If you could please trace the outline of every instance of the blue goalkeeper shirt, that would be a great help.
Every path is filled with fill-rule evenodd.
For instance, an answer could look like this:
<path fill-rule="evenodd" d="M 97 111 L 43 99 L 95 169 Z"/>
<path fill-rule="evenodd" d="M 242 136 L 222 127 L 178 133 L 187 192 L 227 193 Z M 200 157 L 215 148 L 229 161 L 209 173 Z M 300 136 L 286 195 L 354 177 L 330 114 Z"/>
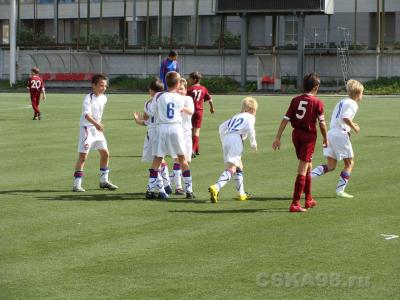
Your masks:
<path fill-rule="evenodd" d="M 160 78 L 163 82 L 165 90 L 167 87 L 165 79 L 166 74 L 171 71 L 175 71 L 179 73 L 179 69 L 178 62 L 175 60 L 171 60 L 168 58 L 163 61 L 162 62 L 160 68 Z"/>

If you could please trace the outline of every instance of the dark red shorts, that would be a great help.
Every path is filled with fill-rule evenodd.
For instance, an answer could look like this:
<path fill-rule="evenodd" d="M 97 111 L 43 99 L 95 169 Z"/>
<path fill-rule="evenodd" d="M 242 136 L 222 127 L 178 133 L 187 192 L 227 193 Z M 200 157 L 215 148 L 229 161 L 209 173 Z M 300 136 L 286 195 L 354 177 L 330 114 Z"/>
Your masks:
<path fill-rule="evenodd" d="M 192 126 L 195 128 L 201 128 L 203 116 L 203 110 L 197 110 L 193 113 L 192 118 Z"/>
<path fill-rule="evenodd" d="M 297 158 L 300 160 L 307 162 L 311 162 L 314 151 L 317 138 L 317 135 L 312 133 L 298 130 L 293 130 L 292 135 L 292 141 L 294 145 L 296 152 Z"/>

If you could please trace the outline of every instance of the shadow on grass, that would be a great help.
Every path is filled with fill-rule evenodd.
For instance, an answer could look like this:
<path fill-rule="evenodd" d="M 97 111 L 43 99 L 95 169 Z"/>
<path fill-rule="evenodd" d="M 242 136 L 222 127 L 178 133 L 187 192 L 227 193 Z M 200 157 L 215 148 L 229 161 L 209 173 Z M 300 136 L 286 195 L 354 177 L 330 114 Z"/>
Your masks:
<path fill-rule="evenodd" d="M 369 135 L 364 137 L 368 138 L 400 138 L 400 136 L 383 135 L 382 135 Z"/>
<path fill-rule="evenodd" d="M 186 213 L 205 214 L 227 214 L 248 213 L 273 213 L 277 212 L 282 213 L 288 213 L 288 208 L 266 208 L 264 209 L 231 209 L 211 210 L 171 210 L 168 212 L 175 213 Z"/>
<path fill-rule="evenodd" d="M 135 201 L 135 200 L 156 202 L 171 203 L 175 203 L 190 204 L 188 203 L 203 204 L 207 202 L 205 200 L 201 200 L 180 198 L 171 198 L 167 200 L 159 199 L 145 199 L 144 193 L 116 193 L 111 192 L 107 193 L 96 194 L 82 193 L 73 193 L 65 195 L 45 196 L 41 196 L 35 197 L 39 200 L 54 201 Z"/>
<path fill-rule="evenodd" d="M 11 195 L 15 194 L 16 195 L 20 194 L 33 193 L 56 193 L 65 192 L 69 192 L 72 190 L 46 190 L 34 189 L 30 190 L 28 189 L 26 190 L 6 190 L 0 191 L 0 194 L 7 194 Z"/>
<path fill-rule="evenodd" d="M 142 158 L 142 155 L 113 155 L 110 157 L 115 158 Z"/>
<path fill-rule="evenodd" d="M 249 201 L 286 201 L 294 199 L 291 197 L 254 197 L 252 196 Z M 323 196 L 319 196 L 314 198 L 317 200 L 320 199 L 333 199 L 336 197 Z M 305 199 L 301 200 L 302 201 Z"/>

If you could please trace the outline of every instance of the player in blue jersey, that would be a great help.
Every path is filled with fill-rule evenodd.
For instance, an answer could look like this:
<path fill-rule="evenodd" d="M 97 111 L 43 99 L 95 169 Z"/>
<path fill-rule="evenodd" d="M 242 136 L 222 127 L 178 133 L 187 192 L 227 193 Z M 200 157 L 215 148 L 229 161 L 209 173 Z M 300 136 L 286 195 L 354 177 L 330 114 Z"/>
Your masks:
<path fill-rule="evenodd" d="M 166 59 L 162 61 L 160 68 L 160 78 L 163 82 L 165 90 L 166 89 L 167 89 L 166 79 L 166 74 L 171 71 L 175 71 L 175 72 L 179 73 L 179 68 L 177 60 L 177 56 L 178 56 L 177 52 L 173 50 L 171 50 L 168 55 Z"/>

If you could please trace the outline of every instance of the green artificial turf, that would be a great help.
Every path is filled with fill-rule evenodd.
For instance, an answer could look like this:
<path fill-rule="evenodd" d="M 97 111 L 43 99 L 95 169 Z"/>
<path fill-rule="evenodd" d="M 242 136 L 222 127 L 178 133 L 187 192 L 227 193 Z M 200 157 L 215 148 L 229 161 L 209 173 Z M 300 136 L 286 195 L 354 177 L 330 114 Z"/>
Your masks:
<path fill-rule="evenodd" d="M 238 203 L 233 181 L 221 191 L 219 204 L 210 204 L 207 188 L 216 181 L 224 167 L 217 126 L 239 111 L 241 96 L 213 96 L 216 112 L 213 116 L 206 110 L 200 139 L 201 155 L 194 159 L 191 166 L 196 200 L 187 200 L 175 195 L 168 201 L 143 200 L 149 165 L 140 161 L 145 129 L 135 124 L 131 116 L 134 110 L 142 111 L 147 95 L 111 94 L 102 119 L 111 155 L 110 179 L 121 188 L 114 192 L 98 190 L 98 153 L 91 153 L 86 164 L 84 181 L 85 193 L 71 193 L 83 94 L 49 94 L 46 103 L 41 104 L 43 121 L 32 121 L 32 112 L 27 94 L 0 94 L 0 154 L 1 164 L 0 187 L 0 299 L 398 299 L 400 290 L 399 237 L 387 240 L 380 234 L 400 235 L 400 186 L 399 157 L 400 142 L 399 123 L 400 99 L 385 97 L 364 97 L 355 120 L 361 126 L 361 133 L 352 135 L 356 164 L 346 192 L 356 195 L 354 199 L 335 199 L 335 188 L 342 164 L 333 172 L 313 181 L 313 194 L 319 205 L 305 214 L 292 214 L 288 212 L 297 166 L 289 128 L 284 132 L 281 151 L 275 153 L 271 147 L 275 133 L 292 96 L 255 96 L 259 103 L 256 125 L 259 153 L 252 153 L 246 140 L 244 160 L 245 189 L 253 195 L 253 200 Z M 339 97 L 320 96 L 325 102 L 327 120 Z M 324 162 L 320 135 L 314 158 L 314 165 Z"/>

